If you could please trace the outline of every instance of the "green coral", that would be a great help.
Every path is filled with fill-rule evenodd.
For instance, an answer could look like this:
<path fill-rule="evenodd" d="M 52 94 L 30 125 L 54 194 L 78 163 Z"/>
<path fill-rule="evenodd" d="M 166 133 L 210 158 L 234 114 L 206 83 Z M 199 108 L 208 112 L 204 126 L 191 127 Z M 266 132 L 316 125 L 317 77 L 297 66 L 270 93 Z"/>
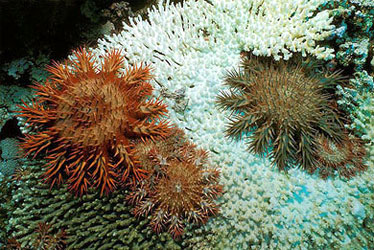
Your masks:
<path fill-rule="evenodd" d="M 0 131 L 6 123 L 8 121 L 14 118 L 16 114 L 15 112 L 13 111 L 18 110 L 17 105 L 23 104 L 21 100 L 23 100 L 26 102 L 30 100 L 32 96 L 32 92 L 29 88 L 25 88 L 13 85 L 12 86 L 0 85 Z M 24 124 L 21 126 L 21 130 L 26 130 L 26 126 Z"/>
<path fill-rule="evenodd" d="M 339 85 L 337 86 L 338 90 L 337 92 L 341 95 L 341 99 L 338 100 L 338 104 L 348 111 L 353 122 L 348 128 L 355 130 L 362 138 L 368 141 L 367 148 L 369 159 L 368 163 L 370 167 L 374 167 L 374 95 L 374 84 L 373 77 L 368 74 L 366 70 L 361 72 L 355 72 L 355 78 L 351 79 L 349 85 L 344 87 Z"/>
<path fill-rule="evenodd" d="M 348 66 L 351 64 L 357 65 L 357 67 L 362 68 L 362 67 L 366 62 L 368 58 L 369 52 L 369 38 L 363 37 L 359 37 L 355 38 L 347 38 L 345 43 L 344 43 L 339 46 L 339 50 L 336 55 L 337 60 L 344 66 Z"/>
<path fill-rule="evenodd" d="M 348 86 L 337 85 L 338 92 L 341 96 L 341 98 L 338 102 L 343 108 L 350 112 L 350 115 L 353 122 L 349 127 L 356 130 L 358 134 L 364 137 L 364 139 L 374 140 L 374 120 L 371 118 L 374 117 L 374 84 L 373 77 L 368 74 L 367 71 L 361 71 L 354 74 L 355 78 L 351 79 Z M 369 136 L 370 133 L 373 136 Z"/>
<path fill-rule="evenodd" d="M 40 54 L 37 56 L 29 56 L 20 58 L 14 60 L 9 63 L 5 63 L 2 67 L 2 70 L 8 75 L 18 81 L 21 77 L 26 77 L 30 83 L 34 81 L 41 82 L 45 81 L 49 74 L 45 69 L 46 65 L 48 64 L 50 60 L 48 55 Z"/>
<path fill-rule="evenodd" d="M 43 172 L 40 166 L 36 164 L 30 167 L 32 173 L 24 176 L 21 181 L 16 183 L 17 189 L 14 193 L 12 198 L 16 202 L 18 207 L 12 214 L 9 233 L 11 237 L 15 237 L 17 241 L 21 244 L 22 248 L 30 247 L 35 243 L 34 230 L 39 222 L 44 222 L 51 225 L 52 233 L 57 233 L 59 229 L 64 229 L 67 235 L 67 249 L 180 249 L 179 245 L 166 233 L 158 235 L 154 234 L 147 226 L 148 220 L 138 220 L 130 213 L 131 207 L 125 204 L 125 197 L 127 193 L 125 190 L 119 190 L 110 195 L 101 197 L 93 192 L 86 195 L 77 200 L 67 191 L 66 187 L 50 190 L 48 186 L 40 182 L 40 176 Z"/>
<path fill-rule="evenodd" d="M 6 160 L 13 159 L 17 158 L 21 156 L 21 153 L 19 147 L 19 143 L 17 139 L 13 138 L 6 138 L 0 142 L 1 158 Z"/>
<path fill-rule="evenodd" d="M 7 231 L 9 223 L 10 215 L 11 212 L 14 208 L 13 204 L 11 200 L 11 196 L 12 188 L 15 185 L 12 185 L 11 178 L 8 176 L 3 177 L 5 178 L 0 178 L 0 194 L 1 192 L 0 199 L 0 249 L 1 249 L 6 245 L 8 236 L 7 235 Z"/>
<path fill-rule="evenodd" d="M 19 147 L 18 140 L 14 138 L 7 138 L 1 141 L 0 142 L 0 178 L 3 176 L 9 176 L 13 174 L 15 169 L 20 166 L 23 160 L 24 159 L 20 158 L 22 153 L 21 152 Z"/>
<path fill-rule="evenodd" d="M 374 36 L 374 5 L 372 1 L 355 0 L 357 1 L 349 0 L 330 0 L 322 7 L 325 9 L 333 9 L 334 23 L 336 27 L 335 33 L 333 39 L 332 46 L 336 48 L 336 58 L 339 63 L 344 66 L 353 66 L 357 71 L 363 69 L 366 63 L 370 60 L 369 56 L 370 52 L 370 44 Z"/>
<path fill-rule="evenodd" d="M 11 176 L 14 172 L 14 171 L 18 166 L 19 168 L 19 161 L 14 159 L 8 159 L 10 160 L 5 160 L 0 162 L 0 179 L 4 176 Z"/>

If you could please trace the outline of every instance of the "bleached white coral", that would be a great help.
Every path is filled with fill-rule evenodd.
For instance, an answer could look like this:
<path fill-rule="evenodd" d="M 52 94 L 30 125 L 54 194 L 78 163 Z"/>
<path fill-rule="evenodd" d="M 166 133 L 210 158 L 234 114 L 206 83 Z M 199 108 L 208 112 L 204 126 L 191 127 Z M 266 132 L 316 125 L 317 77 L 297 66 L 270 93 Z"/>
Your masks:
<path fill-rule="evenodd" d="M 192 50 L 205 50 L 212 47 L 222 46 L 238 50 L 250 50 L 257 55 L 271 55 L 278 59 L 282 57 L 287 59 L 295 52 L 309 53 L 321 58 L 329 58 L 333 56 L 332 49 L 316 46 L 316 42 L 325 39 L 333 32 L 332 18 L 327 10 L 315 14 L 316 10 L 325 0 L 266 0 L 232 1 L 224 0 L 202 1 L 185 1 L 183 9 L 180 5 L 170 6 L 167 0 L 164 8 L 160 2 L 158 9 L 154 8 L 149 14 L 149 22 L 143 20 L 139 17 L 130 20 L 130 25 L 124 24 L 124 29 L 119 35 L 109 36 L 99 42 L 100 49 L 115 47 L 125 49 L 131 60 L 134 55 L 144 60 L 149 60 L 151 55 L 160 60 L 166 60 L 172 64 L 182 65 L 181 58 L 177 51 L 187 54 Z M 128 39 L 128 37 L 144 37 L 147 39 Z"/>
<path fill-rule="evenodd" d="M 329 58 L 333 56 L 332 51 L 334 50 L 316 46 L 316 42 L 324 39 L 331 34 L 334 27 L 331 23 L 332 19 L 327 10 L 318 13 L 314 15 L 315 11 L 324 1 L 318 0 L 309 0 L 265 1 L 261 0 L 241 1 L 230 1 L 214 0 L 209 14 L 206 14 L 213 25 L 206 26 L 207 31 L 216 39 L 224 41 L 226 43 L 231 43 L 235 48 L 238 44 L 241 50 L 252 51 L 256 55 L 264 55 L 268 56 L 272 55 L 276 60 L 282 57 L 287 60 L 292 54 L 292 52 L 300 52 L 304 55 L 308 53 L 315 55 L 320 58 Z"/>
<path fill-rule="evenodd" d="M 262 55 L 268 55 L 269 47 L 271 56 L 288 58 L 294 50 L 313 54 L 321 58 L 327 58 L 333 56 L 331 50 L 315 47 L 315 42 L 328 36 L 332 28 L 328 12 L 312 15 L 314 11 L 323 0 L 291 0 L 278 1 L 270 0 L 226 1 L 212 0 L 213 5 L 203 1 L 189 1 L 180 6 L 160 5 L 149 13 L 149 21 L 144 21 L 139 17 L 132 20 L 130 25 L 126 25 L 122 33 L 99 41 L 97 55 L 104 54 L 107 49 L 115 48 L 122 49 L 130 63 L 143 61 L 152 65 L 157 82 L 172 91 L 186 86 L 186 95 L 190 102 L 184 114 L 179 114 L 170 109 L 170 119 L 182 128 L 186 128 L 188 136 L 198 145 L 210 150 L 212 161 L 222 168 L 222 183 L 225 187 L 225 194 L 220 201 L 222 205 L 220 216 L 212 219 L 201 229 L 192 233 L 194 237 L 185 243 L 197 249 L 247 249 L 251 247 L 258 249 L 289 249 L 293 248 L 310 249 L 319 249 L 333 245 L 336 247 L 350 244 L 361 231 L 363 210 L 358 204 L 366 208 L 371 200 L 374 185 L 373 168 L 348 182 L 338 179 L 325 181 L 307 174 L 295 168 L 286 175 L 271 167 L 270 161 L 248 153 L 244 142 L 231 142 L 224 137 L 226 112 L 218 111 L 214 103 L 221 87 L 225 71 L 238 66 L 240 59 L 240 50 L 247 49 Z M 271 2 L 281 3 L 279 9 Z M 365 217 L 370 212 L 365 210 Z M 155 87 L 159 89 L 158 84 L 154 83 Z"/>

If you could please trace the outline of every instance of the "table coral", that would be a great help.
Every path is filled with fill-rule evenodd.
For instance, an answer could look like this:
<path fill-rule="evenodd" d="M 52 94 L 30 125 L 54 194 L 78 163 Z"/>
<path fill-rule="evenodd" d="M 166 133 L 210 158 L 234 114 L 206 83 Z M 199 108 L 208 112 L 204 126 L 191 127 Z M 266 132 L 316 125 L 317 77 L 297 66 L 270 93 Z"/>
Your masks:
<path fill-rule="evenodd" d="M 152 138 L 156 136 L 165 136 L 169 130 L 168 123 L 160 118 L 167 113 L 166 106 L 159 100 L 150 100 L 149 97 L 152 93 L 152 87 L 148 81 L 151 79 L 150 68 L 142 65 L 126 69 L 124 74 L 119 73 L 125 58 L 115 51 L 110 52 L 104 57 L 101 66 L 90 52 L 83 49 L 74 52 L 75 59 L 71 59 L 63 64 L 56 64 L 48 69 L 52 76 L 46 81 L 45 85 L 35 84 L 37 98 L 29 105 L 20 106 L 21 110 L 19 116 L 27 118 L 27 122 L 33 126 L 35 133 L 27 134 L 22 144 L 27 155 L 31 154 L 35 156 L 44 151 L 48 160 L 44 177 L 52 186 L 63 183 L 67 175 L 70 190 L 81 195 L 85 193 L 90 186 L 100 187 L 101 194 L 111 192 L 117 187 L 118 183 L 125 183 L 128 177 L 139 180 L 145 176 L 145 170 L 141 169 L 139 162 L 134 155 L 132 139 L 137 138 Z"/>

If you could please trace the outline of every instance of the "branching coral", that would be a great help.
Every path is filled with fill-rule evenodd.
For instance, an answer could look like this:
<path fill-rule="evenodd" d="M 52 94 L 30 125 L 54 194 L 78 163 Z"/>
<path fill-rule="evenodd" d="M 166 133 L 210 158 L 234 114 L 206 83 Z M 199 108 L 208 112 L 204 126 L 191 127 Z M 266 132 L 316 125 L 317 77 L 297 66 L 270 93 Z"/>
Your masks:
<path fill-rule="evenodd" d="M 137 151 L 149 169 L 153 169 L 152 174 L 134 189 L 128 197 L 129 202 L 135 205 L 134 214 L 138 216 L 151 214 L 151 225 L 155 232 L 159 232 L 166 228 L 175 237 L 180 236 L 183 232 L 186 223 L 202 224 L 206 222 L 210 215 L 215 215 L 218 211 L 218 207 L 214 201 L 222 192 L 222 188 L 218 183 L 219 175 L 219 171 L 215 168 L 207 166 L 207 151 L 196 149 L 195 145 L 186 141 L 183 131 L 179 129 L 174 129 L 172 134 L 168 139 L 152 143 L 151 146 L 145 147 L 140 144 L 136 146 L 144 149 Z"/>
<path fill-rule="evenodd" d="M 336 143 L 341 143 L 344 136 L 342 120 L 336 107 L 336 103 L 332 101 L 327 90 L 344 80 L 339 72 L 327 73 L 328 72 L 317 73 L 315 68 L 319 66 L 309 59 L 302 63 L 274 63 L 271 59 L 250 57 L 242 63 L 242 72 L 230 71 L 226 78 L 226 83 L 230 88 L 230 92 L 221 92 L 217 101 L 220 107 L 234 111 L 227 130 L 229 136 L 240 138 L 245 132 L 254 132 L 250 135 L 249 146 L 250 151 L 262 154 L 266 152 L 269 145 L 273 146 L 271 155 L 279 169 L 283 170 L 295 163 L 299 164 L 310 172 L 314 172 L 319 159 L 315 152 L 319 142 L 313 138 L 320 136 Z M 349 161 L 342 161 L 339 165 L 343 165 Z"/>
<path fill-rule="evenodd" d="M 22 249 L 35 249 L 36 239 L 35 230 L 41 221 L 51 225 L 50 230 L 55 235 L 63 228 L 66 233 L 66 249 L 163 249 L 176 250 L 181 248 L 171 238 L 170 234 L 164 233 L 155 235 L 147 225 L 150 221 L 146 218 L 137 220 L 130 211 L 131 207 L 123 204 L 128 190 L 120 189 L 101 197 L 94 189 L 90 189 L 87 194 L 78 199 L 68 192 L 66 185 L 58 189 L 49 190 L 49 186 L 39 181 L 44 171 L 40 163 L 29 163 L 27 168 L 33 170 L 18 181 L 14 183 L 15 187 L 11 199 L 15 207 L 11 212 L 9 222 L 4 232 L 8 237 L 15 238 L 20 245 Z"/>
<path fill-rule="evenodd" d="M 354 67 L 355 71 L 362 71 L 367 65 L 370 60 L 370 44 L 374 36 L 374 24 L 373 20 L 374 16 L 374 5 L 373 1 L 364 1 L 360 0 L 356 1 L 351 0 L 347 1 L 333 0 L 329 0 L 319 7 L 324 10 L 329 9 L 333 15 L 333 24 L 337 27 L 333 34 L 335 39 L 333 39 L 329 44 L 337 49 L 336 56 L 336 60 L 342 65 L 348 67 Z"/>
<path fill-rule="evenodd" d="M 169 128 L 168 123 L 159 119 L 167 113 L 166 106 L 159 99 L 155 100 L 148 99 L 153 89 L 149 82 L 151 78 L 149 67 L 141 65 L 127 69 L 125 73 L 120 72 L 124 62 L 124 57 L 117 51 L 110 52 L 103 59 L 101 67 L 97 66 L 99 62 L 92 54 L 81 48 L 73 53 L 75 59 L 71 59 L 62 64 L 55 64 L 47 69 L 52 75 L 44 85 L 39 83 L 34 86 L 38 97 L 29 105 L 20 106 L 21 110 L 19 116 L 27 118 L 27 122 L 33 126 L 36 133 L 27 135 L 22 145 L 28 154 L 38 155 L 42 151 L 46 152 L 47 163 L 44 178 L 53 185 L 62 183 L 67 175 L 70 190 L 78 194 L 84 194 L 90 186 L 100 187 L 101 193 L 113 191 L 119 183 L 124 182 L 131 175 L 133 179 L 141 180 L 145 174 L 134 154 L 133 138 L 150 138 L 167 135 Z"/>

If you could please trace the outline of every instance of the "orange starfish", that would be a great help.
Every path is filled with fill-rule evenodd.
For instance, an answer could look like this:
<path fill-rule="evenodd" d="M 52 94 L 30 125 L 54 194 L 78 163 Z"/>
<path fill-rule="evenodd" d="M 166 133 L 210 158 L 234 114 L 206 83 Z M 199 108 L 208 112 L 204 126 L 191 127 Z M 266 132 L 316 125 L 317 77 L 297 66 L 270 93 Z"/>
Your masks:
<path fill-rule="evenodd" d="M 71 59 L 62 64 L 55 63 L 47 69 L 52 75 L 44 85 L 38 83 L 34 86 L 36 90 L 37 98 L 29 105 L 20 106 L 21 110 L 19 116 L 27 118 L 27 122 L 34 128 L 34 133 L 26 135 L 22 145 L 26 152 L 35 156 L 44 151 L 47 162 L 44 177 L 51 185 L 64 183 L 64 178 L 68 177 L 69 189 L 78 194 L 84 194 L 90 186 L 101 187 L 101 194 L 113 191 L 120 183 L 124 183 L 130 175 L 134 181 L 145 177 L 146 171 L 140 168 L 139 161 L 135 155 L 134 148 L 134 139 L 153 138 L 157 136 L 165 137 L 171 130 L 167 121 L 161 119 L 167 112 L 167 106 L 158 99 L 154 100 L 150 99 L 153 89 L 149 81 L 152 77 L 148 66 L 135 66 L 122 73 L 121 70 L 124 66 L 124 58 L 119 51 L 112 51 L 100 61 L 84 48 L 73 52 L 75 59 Z"/>

